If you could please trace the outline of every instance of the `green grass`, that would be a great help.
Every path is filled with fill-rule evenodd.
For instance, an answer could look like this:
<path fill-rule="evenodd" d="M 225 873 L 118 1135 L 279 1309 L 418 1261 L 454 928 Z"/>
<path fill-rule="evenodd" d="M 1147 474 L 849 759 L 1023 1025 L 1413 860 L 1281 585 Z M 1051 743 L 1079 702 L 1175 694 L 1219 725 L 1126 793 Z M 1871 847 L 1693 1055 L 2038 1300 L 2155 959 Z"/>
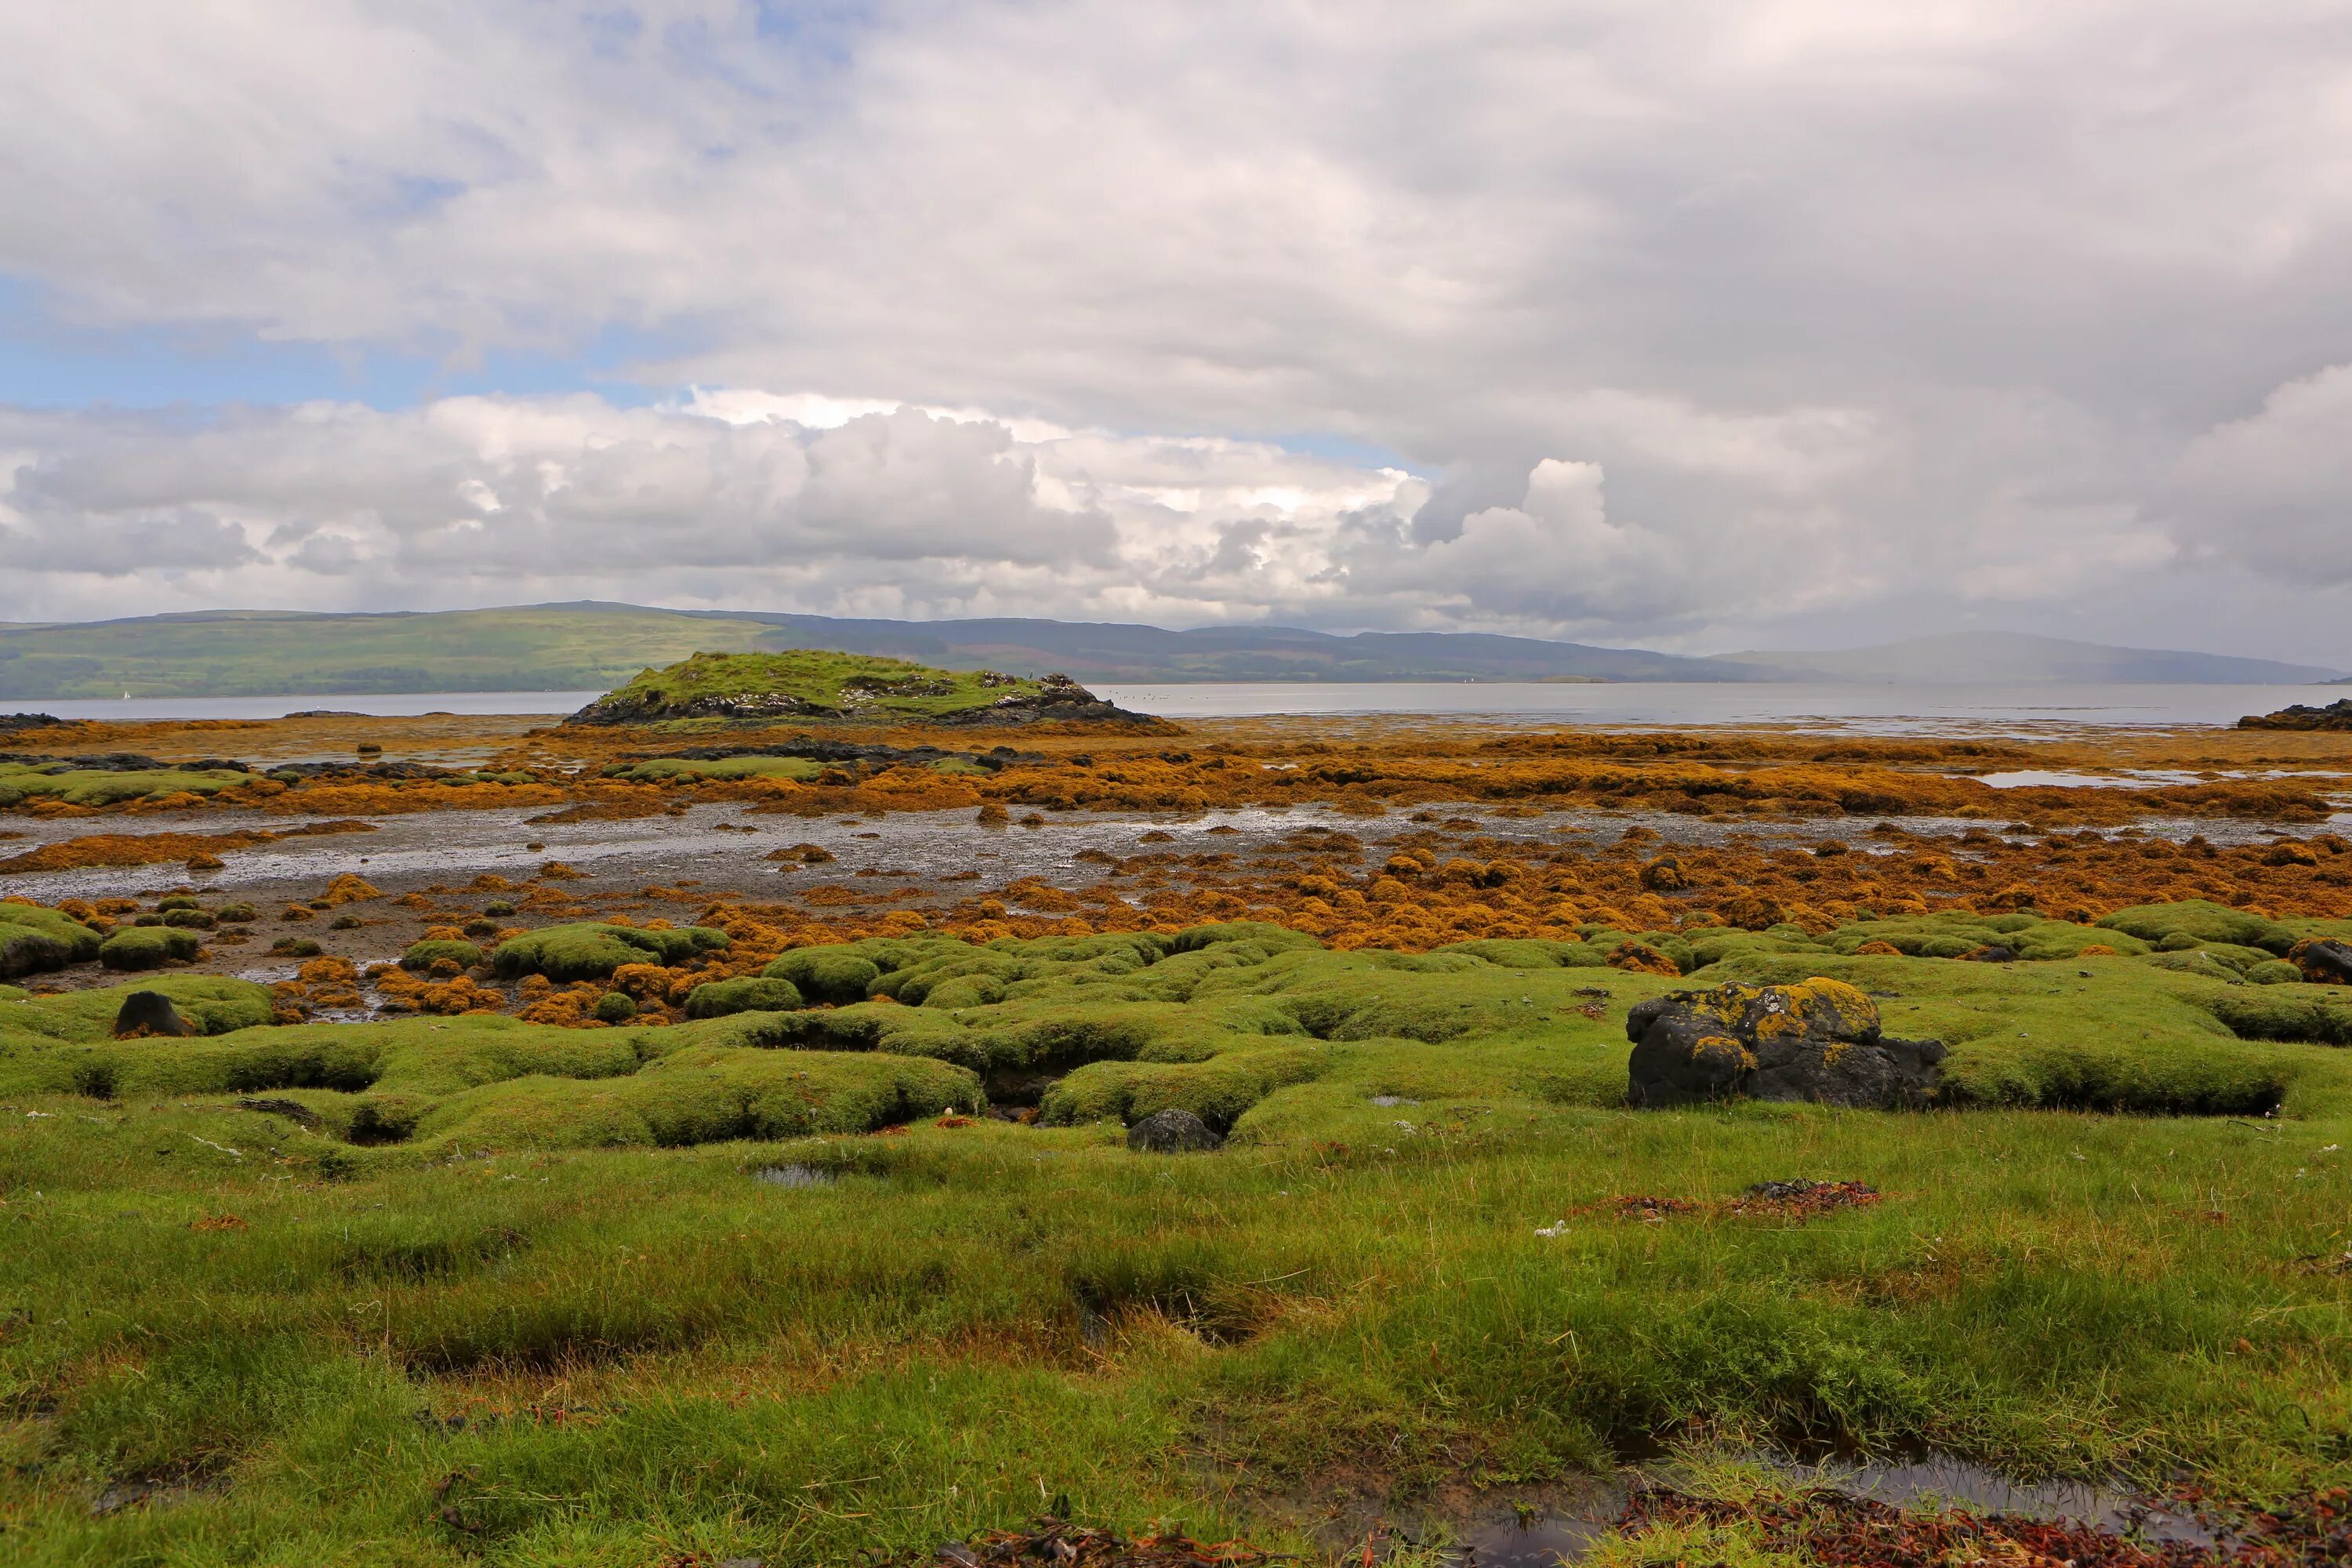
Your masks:
<path fill-rule="evenodd" d="M 1758 936 L 1685 984 L 1560 962 L 1576 944 L 1469 944 L 1424 955 L 1326 952 L 1291 934 L 1247 926 L 968 948 L 925 939 L 788 953 L 811 984 L 896 999 L 736 1014 L 669 1027 L 546 1030 L 496 1017 L 238 1029 L 267 994 L 180 975 L 152 982 L 219 1034 L 115 1044 L 104 1036 L 118 991 L 0 1001 L 0 1551 L 14 1563 L 649 1563 L 695 1553 L 830 1563 L 1022 1521 L 1064 1495 L 1080 1518 L 1135 1530 L 1155 1517 L 1325 1554 L 1306 1533 L 1342 1482 L 1413 1496 L 1444 1483 L 1519 1490 L 1679 1435 L 1721 1453 L 1794 1438 L 1885 1446 L 1921 1440 L 2025 1474 L 2194 1476 L 2228 1496 L 2263 1497 L 2352 1479 L 2352 1337 L 2347 1319 L 2352 1085 L 2341 987 L 2235 984 L 2128 955 L 2000 965 L 1835 952 L 1832 939 Z M 1623 1109 L 1626 1007 L 1675 984 L 1819 973 L 1875 992 L 1889 1031 L 1949 1041 L 1953 1109 L 1904 1114 L 1749 1104 L 1663 1112 Z M 1867 1180 L 1887 1199 L 1799 1226 L 1712 1207 L 1761 1179 Z M 932 1123 L 987 1077 L 1054 1072 L 1044 1126 Z M 1116 1119 L 1189 1104 L 1233 1132 L 1215 1155 L 1130 1155 Z M 90 1498 L 126 1479 L 180 1485 L 163 1500 L 91 1518 Z M 1610 1199 L 1638 1193 L 1702 1205 L 1657 1225 L 1620 1217 Z"/>
<path fill-rule="evenodd" d="M 783 711 L 902 720 L 932 719 L 988 706 L 1006 698 L 1035 695 L 1037 682 L 981 671 L 949 671 L 898 659 L 817 650 L 773 653 L 698 653 L 662 668 L 647 668 L 583 711 L 587 717 L 608 713 L 638 721 L 711 716 L 730 703 L 768 700 L 802 705 Z M 734 759 L 740 763 L 782 762 L 786 759 Z"/>
<path fill-rule="evenodd" d="M 100 950 L 100 938 L 94 930 L 56 910 L 24 904 L 0 903 L 0 980 L 59 970 L 97 958 Z"/>
<path fill-rule="evenodd" d="M 232 770 L 158 769 L 121 771 L 76 768 L 56 763 L 39 765 L 0 763 L 0 808 L 14 807 L 32 799 L 54 799 L 72 805 L 100 806 L 181 793 L 206 796 L 251 782 L 252 774 Z"/>

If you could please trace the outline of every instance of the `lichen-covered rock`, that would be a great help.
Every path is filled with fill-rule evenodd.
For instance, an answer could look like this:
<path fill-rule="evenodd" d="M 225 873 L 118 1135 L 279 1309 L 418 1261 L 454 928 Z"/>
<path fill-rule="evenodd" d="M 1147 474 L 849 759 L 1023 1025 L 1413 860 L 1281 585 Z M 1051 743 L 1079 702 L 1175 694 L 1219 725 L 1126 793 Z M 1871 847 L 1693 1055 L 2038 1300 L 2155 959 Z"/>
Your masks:
<path fill-rule="evenodd" d="M 1816 978 L 1793 985 L 1728 984 L 1708 991 L 1675 993 L 1638 1004 L 1627 1013 L 1626 1031 L 1634 1047 L 1629 1059 L 1629 1101 L 1637 1106 L 1656 1107 L 1741 1098 L 1885 1109 L 1925 1104 L 1937 1091 L 1945 1048 L 1939 1042 L 1890 1039 L 1883 1036 L 1877 1009 L 1867 994 L 1843 982 Z"/>
<path fill-rule="evenodd" d="M 1213 1151 L 1222 1146 L 1223 1139 L 1198 1116 L 1188 1110 L 1169 1107 L 1143 1118 L 1128 1130 L 1128 1145 L 1131 1152 L 1149 1153 L 1170 1153 Z"/>

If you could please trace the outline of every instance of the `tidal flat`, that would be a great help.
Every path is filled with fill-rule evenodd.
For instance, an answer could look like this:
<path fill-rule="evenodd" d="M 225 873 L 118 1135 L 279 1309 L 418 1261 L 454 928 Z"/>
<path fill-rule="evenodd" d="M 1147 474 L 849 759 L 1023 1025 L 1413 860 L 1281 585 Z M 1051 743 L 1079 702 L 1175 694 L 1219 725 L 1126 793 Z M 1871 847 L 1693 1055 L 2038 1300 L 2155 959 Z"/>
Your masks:
<path fill-rule="evenodd" d="M 1558 730 L 1401 717 L 991 732 L 681 722 L 588 731 L 508 718 L 338 718 L 56 727 L 0 739 L 0 1554 L 14 1563 L 619 1563 L 1083 1561 L 1584 1562 L 2341 1562 L 2351 1459 L 2352 992 L 2352 846 L 2337 831 L 2352 734 L 2185 730 L 1866 738 L 1761 728 Z M 1691 992 L 1846 1008 L 1816 1060 L 1894 1037 L 1941 1044 L 1936 1083 L 1900 1110 L 1755 1097 L 1732 1026 L 1729 1088 L 1679 1106 L 1629 1105 L 1629 1058 L 1654 999 Z M 1194 1120 L 1213 1148 L 1139 1151 L 1135 1131 L 1170 1113 Z"/>

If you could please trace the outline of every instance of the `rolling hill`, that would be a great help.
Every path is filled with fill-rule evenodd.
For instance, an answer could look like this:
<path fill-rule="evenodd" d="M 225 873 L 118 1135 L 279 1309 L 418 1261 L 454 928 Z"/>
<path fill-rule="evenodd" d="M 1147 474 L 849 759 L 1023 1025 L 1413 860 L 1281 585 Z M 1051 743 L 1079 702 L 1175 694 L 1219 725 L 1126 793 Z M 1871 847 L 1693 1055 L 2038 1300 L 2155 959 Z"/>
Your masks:
<path fill-rule="evenodd" d="M 1835 652 L 1752 652 L 1711 658 L 1486 634 L 1366 633 L 1344 636 L 1289 627 L 1231 626 L 1177 631 L 1145 626 L 1009 617 L 926 622 L 836 618 L 788 613 L 683 611 L 615 604 L 573 603 L 456 612 L 345 614 L 221 611 L 71 624 L 0 625 L 0 700 L 495 690 L 604 690 L 694 653 L 774 652 L 804 648 L 904 658 L 952 670 L 992 668 L 1027 677 L 1057 671 L 1091 683 L 1473 681 L 2033 683 L 2063 681 L 2299 684 L 2329 679 L 2337 670 L 2194 652 L 2134 649 L 2011 634 L 1964 634 Z"/>

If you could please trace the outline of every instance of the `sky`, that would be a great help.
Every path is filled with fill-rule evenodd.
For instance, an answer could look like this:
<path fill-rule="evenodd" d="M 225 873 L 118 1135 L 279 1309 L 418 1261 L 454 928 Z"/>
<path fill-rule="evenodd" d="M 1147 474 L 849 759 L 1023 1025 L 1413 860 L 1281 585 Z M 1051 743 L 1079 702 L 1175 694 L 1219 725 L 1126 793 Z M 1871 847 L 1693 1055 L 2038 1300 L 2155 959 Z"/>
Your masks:
<path fill-rule="evenodd" d="M 579 599 L 922 618 L 976 616 L 1511 633 L 1698 652 L 1834 647 L 1979 628 L 2352 664 L 2352 2 L 1606 0 L 1191 4 L 467 0 L 87 0 L 0 8 L 0 621 L 65 620 L 217 607 L 436 608 Z"/>

